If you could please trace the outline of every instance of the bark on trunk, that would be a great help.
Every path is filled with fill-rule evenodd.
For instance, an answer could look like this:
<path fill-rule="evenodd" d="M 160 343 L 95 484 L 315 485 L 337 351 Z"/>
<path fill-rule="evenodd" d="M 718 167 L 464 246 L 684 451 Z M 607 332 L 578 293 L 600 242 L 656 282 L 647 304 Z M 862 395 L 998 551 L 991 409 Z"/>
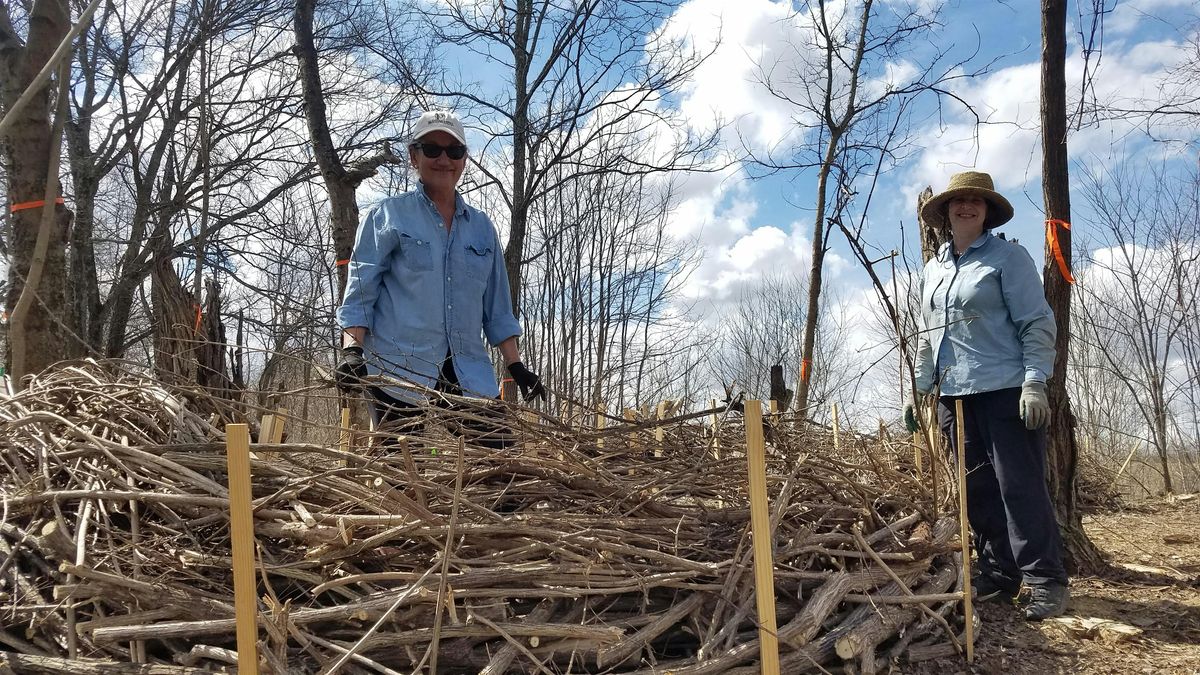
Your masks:
<path fill-rule="evenodd" d="M 62 324 L 66 314 L 66 243 L 71 214 L 64 206 L 57 206 L 43 268 L 35 288 L 36 296 L 18 325 L 12 326 L 12 341 L 25 343 L 22 373 L 13 373 L 19 378 L 22 374 L 39 372 L 51 364 L 73 354 L 73 342 Z M 0 99 L 4 113 L 10 110 L 47 61 L 71 27 L 64 3 L 51 0 L 37 0 L 31 9 L 28 37 L 23 43 L 15 33 L 6 8 L 0 8 Z M 56 85 L 51 81 L 27 104 L 1 139 L 8 178 L 8 202 L 11 207 L 45 199 L 52 139 L 50 90 Z M 43 208 L 19 208 L 11 216 L 10 264 L 5 304 L 12 311 L 25 288 L 25 280 L 32 266 Z M 10 369 L 14 361 L 10 347 L 4 357 Z"/>
<path fill-rule="evenodd" d="M 812 255 L 801 357 L 800 377 L 797 384 L 796 401 L 796 411 L 808 418 L 808 413 L 811 381 L 814 373 L 813 359 L 815 347 L 816 330 L 819 320 L 819 304 L 823 278 L 823 261 L 826 248 L 825 227 L 825 213 L 827 193 L 827 182 L 841 136 L 840 131 L 835 129 L 830 136 L 825 157 L 818 175 L 818 182 L 815 219 L 812 237 Z"/>
<path fill-rule="evenodd" d="M 1049 399 L 1052 412 L 1048 441 L 1047 478 L 1065 543 L 1068 572 L 1075 573 L 1096 570 L 1104 564 L 1099 551 L 1084 531 L 1077 503 L 1078 492 L 1075 480 L 1078 461 L 1078 450 L 1074 433 L 1076 424 L 1065 386 L 1069 352 L 1071 286 L 1062 274 L 1048 238 L 1045 254 L 1044 280 L 1046 297 L 1055 315 L 1057 332 L 1054 372 L 1048 384 Z M 1042 17 L 1041 112 L 1043 132 L 1043 180 L 1046 219 L 1070 222 L 1065 83 L 1066 23 L 1066 0 L 1042 0 Z M 1068 267 L 1071 263 L 1071 229 L 1056 226 L 1062 256 Z"/>
<path fill-rule="evenodd" d="M 163 233 L 164 240 L 157 248 L 151 274 L 151 293 L 156 374 L 164 381 L 183 385 L 197 382 L 196 339 L 196 303 L 192 295 L 183 285 L 173 266 L 170 242 Z"/>
<path fill-rule="evenodd" d="M 220 288 L 212 278 L 205 280 L 206 296 L 202 314 L 199 342 L 196 348 L 197 372 L 197 382 L 211 394 L 216 397 L 228 400 L 239 400 L 240 393 L 234 382 L 226 360 L 226 336 L 221 317 L 222 306 Z"/>
<path fill-rule="evenodd" d="M 294 30 L 296 41 L 293 51 L 297 59 L 303 92 L 304 109 L 316 161 L 327 189 L 330 201 L 332 236 L 336 261 L 349 260 L 359 219 L 359 211 L 356 200 L 356 186 L 363 178 L 350 176 L 342 162 L 328 125 L 326 108 L 320 74 L 320 66 L 313 33 L 313 25 L 316 0 L 298 0 L 294 11 Z M 336 266 L 338 278 L 338 301 L 342 297 L 347 281 L 347 266 L 340 264 Z"/>
<path fill-rule="evenodd" d="M 922 264 L 926 263 L 935 256 L 940 246 L 951 238 L 947 222 L 935 223 L 928 223 L 921 215 L 923 207 L 934 195 L 932 188 L 928 186 L 918 195 L 917 208 L 917 215 L 922 257 Z"/>
<path fill-rule="evenodd" d="M 528 44 L 530 37 L 530 27 L 534 13 L 532 0 L 518 0 L 513 41 L 515 103 L 513 111 L 513 191 L 510 220 L 509 240 L 505 248 L 505 265 L 509 280 L 511 298 L 514 315 L 520 318 L 520 300 L 523 282 L 521 269 L 528 224 L 529 196 L 527 192 L 527 173 L 529 133 L 529 75 L 531 56 Z"/>

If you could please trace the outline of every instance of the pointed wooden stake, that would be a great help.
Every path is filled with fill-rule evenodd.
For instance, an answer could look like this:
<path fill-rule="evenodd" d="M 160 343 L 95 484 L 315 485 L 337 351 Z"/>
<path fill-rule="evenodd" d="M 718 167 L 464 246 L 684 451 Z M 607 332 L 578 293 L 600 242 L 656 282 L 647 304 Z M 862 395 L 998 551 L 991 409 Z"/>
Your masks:
<path fill-rule="evenodd" d="M 248 426 L 244 424 L 231 424 L 226 427 L 226 443 L 230 505 L 230 516 L 237 644 L 239 673 L 246 675 L 258 675 L 257 641 L 257 598 L 255 572 L 255 543 L 253 519 L 249 447 L 250 439 Z"/>
<path fill-rule="evenodd" d="M 772 550 L 773 536 L 769 514 L 766 480 L 765 447 L 762 424 L 762 401 L 750 400 L 745 402 L 745 421 L 747 444 L 749 488 L 756 602 L 759 621 L 760 655 L 761 671 L 764 675 L 780 675 L 780 666 L 775 605 L 773 554 Z"/>
<path fill-rule="evenodd" d="M 962 400 L 956 399 L 957 441 L 957 466 L 959 494 L 959 513 L 963 580 L 962 582 L 967 654 L 967 663 L 973 663 L 974 651 L 974 635 L 971 578 L 971 566 L 967 509 L 967 494 L 965 456 L 965 427 Z"/>

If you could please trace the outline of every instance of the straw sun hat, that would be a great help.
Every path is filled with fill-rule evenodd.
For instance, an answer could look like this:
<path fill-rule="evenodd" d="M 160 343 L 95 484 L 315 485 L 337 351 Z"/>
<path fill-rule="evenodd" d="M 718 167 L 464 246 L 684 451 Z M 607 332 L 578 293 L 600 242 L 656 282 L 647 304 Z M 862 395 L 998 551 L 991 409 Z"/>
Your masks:
<path fill-rule="evenodd" d="M 1005 197 L 995 191 L 993 181 L 989 174 L 975 171 L 967 171 L 952 176 L 946 189 L 928 200 L 921 209 L 921 217 L 930 225 L 947 226 L 946 206 L 952 198 L 964 196 L 978 196 L 986 200 L 989 205 L 984 227 L 990 229 L 1008 222 L 1014 215 L 1013 207 Z"/>

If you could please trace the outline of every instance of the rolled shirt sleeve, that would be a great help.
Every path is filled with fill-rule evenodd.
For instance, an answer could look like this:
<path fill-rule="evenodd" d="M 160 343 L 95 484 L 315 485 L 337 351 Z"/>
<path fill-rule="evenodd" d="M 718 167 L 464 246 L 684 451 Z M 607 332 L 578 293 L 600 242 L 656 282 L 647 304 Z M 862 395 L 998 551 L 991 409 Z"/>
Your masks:
<path fill-rule="evenodd" d="M 389 259 L 397 245 L 396 230 L 387 227 L 387 212 L 380 205 L 370 210 L 358 229 L 352 254 L 348 266 L 348 278 L 342 301 L 337 311 L 338 324 L 342 329 L 359 326 L 371 328 L 374 309 L 379 298 L 381 282 Z"/>
<path fill-rule="evenodd" d="M 483 302 L 483 331 L 490 345 L 497 346 L 506 339 L 521 335 L 521 328 L 514 314 L 511 299 L 511 291 L 502 248 L 493 226 L 493 234 L 495 250 L 491 272 L 485 291 Z"/>

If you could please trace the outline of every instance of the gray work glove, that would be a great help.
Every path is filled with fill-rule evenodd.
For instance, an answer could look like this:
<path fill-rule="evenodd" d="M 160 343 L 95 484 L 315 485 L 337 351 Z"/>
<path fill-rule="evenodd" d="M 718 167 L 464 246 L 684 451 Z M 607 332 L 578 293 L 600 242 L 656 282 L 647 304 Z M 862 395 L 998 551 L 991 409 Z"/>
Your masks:
<path fill-rule="evenodd" d="M 1024 421 L 1027 429 L 1032 430 L 1047 426 L 1050 420 L 1050 412 L 1046 384 L 1041 382 L 1033 381 L 1028 381 L 1023 384 L 1020 400 L 1020 416 Z"/>

